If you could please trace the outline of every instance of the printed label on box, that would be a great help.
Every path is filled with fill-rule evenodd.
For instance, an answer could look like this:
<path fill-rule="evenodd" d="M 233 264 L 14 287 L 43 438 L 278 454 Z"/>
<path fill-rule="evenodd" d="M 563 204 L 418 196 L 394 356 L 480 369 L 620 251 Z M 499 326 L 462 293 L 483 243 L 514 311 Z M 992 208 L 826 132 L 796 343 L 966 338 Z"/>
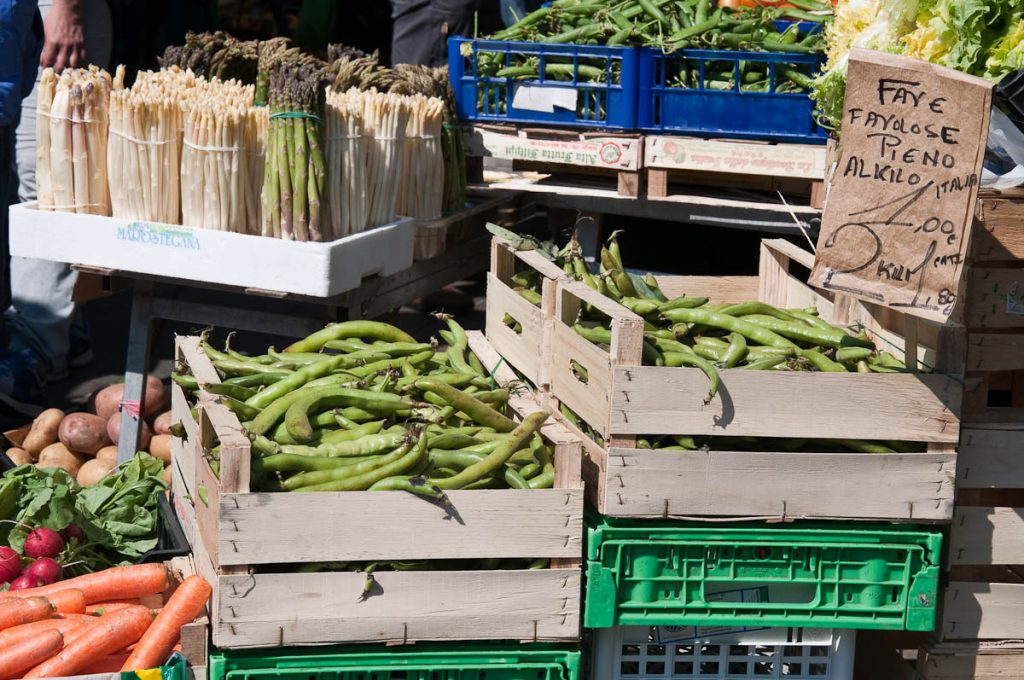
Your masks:
<path fill-rule="evenodd" d="M 191 229 L 184 227 L 168 225 L 152 224 L 145 222 L 132 222 L 116 228 L 116 240 L 189 250 L 201 250 L 199 240 Z"/>
<path fill-rule="evenodd" d="M 656 634 L 657 642 L 662 644 L 680 642 L 697 639 L 766 629 L 766 627 L 690 626 L 658 626 Z M 769 601 L 767 586 L 722 592 L 706 596 L 707 602 L 735 602 L 740 603 L 763 602 Z"/>

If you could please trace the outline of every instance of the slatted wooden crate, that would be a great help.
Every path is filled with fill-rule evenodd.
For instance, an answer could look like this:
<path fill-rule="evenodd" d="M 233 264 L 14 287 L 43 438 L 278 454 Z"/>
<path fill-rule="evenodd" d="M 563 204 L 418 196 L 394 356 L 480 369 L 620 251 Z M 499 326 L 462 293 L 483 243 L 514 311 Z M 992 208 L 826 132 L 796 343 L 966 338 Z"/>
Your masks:
<path fill-rule="evenodd" d="M 552 409 L 563 403 L 604 438 L 606 448 L 586 438 L 585 476 L 591 501 L 604 515 L 637 517 L 694 517 L 833 518 L 947 521 L 951 518 L 961 391 L 957 347 L 962 351 L 962 328 L 940 327 L 844 298 L 826 299 L 789 272 L 791 262 L 809 267 L 811 255 L 784 241 L 764 241 L 759 278 L 663 277 L 658 282 L 668 297 L 684 294 L 710 297 L 713 303 L 759 299 L 783 308 L 817 307 L 824 319 L 853 327 L 864 327 L 881 346 L 938 369 L 930 374 L 844 374 L 722 370 L 720 394 L 708 405 L 702 404 L 708 388 L 707 377 L 697 369 L 640 366 L 643 319 L 577 282 L 560 283 L 551 343 Z M 927 454 L 802 453 L 710 451 L 650 451 L 633 448 L 634 437 L 663 434 L 816 438 L 885 439 L 928 443 Z M 610 353 L 578 336 L 571 326 L 583 303 L 589 303 L 613 320 Z M 580 381 L 574 363 L 586 370 L 587 383 Z"/>
<path fill-rule="evenodd" d="M 968 329 L 964 421 L 974 423 L 1024 422 L 1024 197 L 986 197 L 979 201 L 978 217 L 973 235 L 971 264 L 967 274 L 966 295 L 963 317 L 964 324 Z"/>
<path fill-rule="evenodd" d="M 647 197 L 651 199 L 664 198 L 673 194 L 672 184 L 696 184 L 784 193 L 807 198 L 807 204 L 820 210 L 824 197 L 824 181 L 828 151 L 825 145 L 767 143 L 750 141 L 690 138 L 679 136 L 648 135 L 644 141 L 644 171 L 647 176 Z"/>
<path fill-rule="evenodd" d="M 529 381 L 543 391 L 549 383 L 545 358 L 548 357 L 552 317 L 554 309 L 556 282 L 565 276 L 558 266 L 534 251 L 515 251 L 506 240 L 496 237 L 492 241 L 491 266 L 487 281 L 486 312 L 486 331 L 487 339 L 500 356 Z M 513 276 L 524 271 L 534 271 L 542 283 L 542 300 L 539 306 L 531 303 L 514 290 Z"/>
<path fill-rule="evenodd" d="M 556 477 L 554 489 L 453 491 L 448 494 L 455 509 L 454 516 L 420 498 L 404 493 L 368 492 L 291 494 L 249 492 L 249 443 L 236 416 L 210 394 L 200 393 L 195 421 L 180 389 L 172 393 L 174 418 L 183 420 L 188 439 L 175 443 L 176 481 L 187 497 L 177 504 L 186 518 L 194 511 L 193 545 L 213 585 L 212 634 L 215 646 L 227 648 L 366 642 L 409 643 L 426 640 L 520 639 L 526 641 L 573 641 L 578 639 L 580 619 L 583 492 L 579 471 L 580 443 L 556 422 L 547 423 L 542 432 L 554 446 Z M 366 575 L 354 572 L 293 573 L 274 565 L 359 561 L 394 561 L 489 558 L 552 558 L 552 568 L 536 570 L 422 571 L 376 572 L 376 588 L 366 600 L 361 598 Z M 215 370 L 193 337 L 177 338 L 178 361 L 185 363 L 202 384 L 219 381 Z M 541 407 L 526 394 L 511 399 L 513 410 L 520 415 Z M 473 334 L 472 346 L 486 362 L 496 355 L 480 334 Z M 220 479 L 214 474 L 205 455 L 217 440 L 220 446 Z M 500 382 L 515 376 L 498 372 Z"/>
<path fill-rule="evenodd" d="M 463 137 L 468 163 L 468 177 L 470 182 L 482 181 L 483 159 L 487 157 L 512 161 L 514 170 L 534 172 L 589 181 L 609 180 L 616 188 L 618 195 L 624 198 L 637 198 L 641 196 L 642 138 L 640 134 L 603 131 L 583 131 L 520 125 L 468 125 L 463 127 Z"/>

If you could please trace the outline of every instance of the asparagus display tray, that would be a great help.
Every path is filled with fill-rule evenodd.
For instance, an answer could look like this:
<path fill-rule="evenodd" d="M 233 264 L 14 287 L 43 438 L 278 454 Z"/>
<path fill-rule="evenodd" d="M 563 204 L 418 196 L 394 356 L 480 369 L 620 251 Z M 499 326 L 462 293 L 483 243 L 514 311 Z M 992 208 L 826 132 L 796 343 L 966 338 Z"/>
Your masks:
<path fill-rule="evenodd" d="M 364 278 L 375 275 L 387 277 L 413 265 L 414 221 L 405 219 L 330 242 L 298 242 L 244 234 L 91 215 L 38 210 L 33 202 L 10 207 L 10 255 L 92 266 L 165 278 L 191 280 L 226 286 L 320 298 L 331 297 L 359 287 Z"/>
<path fill-rule="evenodd" d="M 962 328 L 934 326 L 847 299 L 826 299 L 788 271 L 791 263 L 808 266 L 811 255 L 783 240 L 763 241 L 759 277 L 659 277 L 659 284 L 669 298 L 683 294 L 709 297 L 713 304 L 757 299 L 784 308 L 817 307 L 825 320 L 852 328 L 863 328 L 884 348 L 936 368 L 934 373 L 880 374 L 720 370 L 722 386 L 712 403 L 704 405 L 709 380 L 699 369 L 641 366 L 643 319 L 578 282 L 559 281 L 550 345 L 551 410 L 564 404 L 604 440 L 601 444 L 588 438 L 561 414 L 567 426 L 583 438 L 587 454 L 583 470 L 590 502 L 605 515 L 625 517 L 721 517 L 773 519 L 828 518 L 948 521 L 952 513 L 962 367 L 956 348 L 962 348 Z M 778 438 L 890 440 L 927 443 L 927 453 L 898 454 L 753 451 L 660 451 L 635 448 L 635 437 L 662 434 Z M 611 318 L 612 340 L 610 352 L 580 337 L 571 326 L 582 303 L 591 305 Z M 587 383 L 582 382 L 574 364 L 586 369 Z"/>
<path fill-rule="evenodd" d="M 212 632 L 214 645 L 223 649 L 314 644 L 477 640 L 574 641 L 579 635 L 583 538 L 583 491 L 580 476 L 581 444 L 552 418 L 541 431 L 554 447 L 555 481 L 553 489 L 450 491 L 451 514 L 439 506 L 404 492 L 258 493 L 249 491 L 250 444 L 237 417 L 212 394 L 200 392 L 195 420 L 181 388 L 174 384 L 172 394 L 173 421 L 183 423 L 186 437 L 174 439 L 172 487 L 179 516 L 195 525 L 188 533 L 203 574 L 213 583 Z M 369 597 L 361 597 L 367 575 L 353 571 L 294 573 L 286 567 L 323 562 L 403 561 L 492 558 L 551 558 L 551 569 L 378 571 Z M 195 337 L 177 338 L 177 361 L 186 364 L 202 385 L 220 380 Z M 498 357 L 480 333 L 470 333 L 470 346 L 485 366 L 494 367 Z M 513 396 L 509 404 L 519 416 L 542 408 L 528 396 Z M 220 477 L 215 476 L 206 456 L 216 438 L 220 445 Z M 508 366 L 492 371 L 498 384 L 510 384 L 515 378 Z"/>

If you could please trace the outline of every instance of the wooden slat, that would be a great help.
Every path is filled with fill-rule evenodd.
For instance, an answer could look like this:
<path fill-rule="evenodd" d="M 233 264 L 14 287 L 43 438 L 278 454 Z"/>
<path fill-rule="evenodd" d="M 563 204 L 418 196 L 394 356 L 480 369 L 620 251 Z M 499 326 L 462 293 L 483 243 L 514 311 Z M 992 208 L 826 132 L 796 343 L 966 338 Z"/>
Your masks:
<path fill-rule="evenodd" d="M 886 455 L 851 453 L 777 453 L 714 451 L 675 452 L 612 448 L 606 460 L 607 480 L 600 510 L 605 515 L 629 517 L 704 516 L 792 519 L 811 518 L 844 518 L 910 520 L 949 520 L 952 513 L 956 454 L 924 454 Z"/>
<path fill-rule="evenodd" d="M 944 639 L 1024 639 L 1024 584 L 984 583 L 954 581 L 949 584 L 945 595 L 942 634 Z"/>
<path fill-rule="evenodd" d="M 976 222 L 971 244 L 973 260 L 977 263 L 993 263 L 1016 262 L 1024 259 L 1024 201 L 1004 198 L 984 198 L 979 200 L 981 215 L 981 221 Z"/>
<path fill-rule="evenodd" d="M 582 553 L 583 490 L 545 489 L 511 492 L 504 490 L 458 491 L 447 492 L 455 511 L 449 512 L 410 494 L 365 492 L 307 494 L 256 493 L 225 494 L 221 497 L 217 549 L 221 565 L 281 563 L 283 555 L 292 563 L 339 561 L 412 560 L 500 558 L 579 557 Z M 388 519 L 386 531 L 367 531 L 366 518 Z M 296 531 L 296 521 L 301 517 L 302 531 Z"/>
<path fill-rule="evenodd" d="M 707 377 L 698 369 L 651 367 L 614 367 L 610 430 L 624 434 L 710 434 L 736 436 L 888 439 L 956 443 L 959 433 L 958 417 L 962 384 L 942 375 L 804 373 L 720 370 L 722 384 L 717 397 L 706 407 L 702 402 L 708 388 Z"/>
<path fill-rule="evenodd" d="M 921 649 L 918 658 L 918 667 L 920 680 L 1018 680 L 1024 677 L 1024 645 L 1010 641 L 995 643 L 938 643 L 927 645 Z"/>
<path fill-rule="evenodd" d="M 711 304 L 746 301 L 756 299 L 758 290 L 758 277 L 750 276 L 657 276 L 656 280 L 663 293 L 670 299 L 685 295 L 691 297 L 708 297 Z"/>
<path fill-rule="evenodd" d="M 965 428 L 961 435 L 961 444 L 957 467 L 958 487 L 962 489 L 1024 489 L 1024 432 L 987 429 Z"/>
<path fill-rule="evenodd" d="M 488 338 L 504 359 L 535 385 L 547 385 L 545 354 L 544 350 L 547 340 L 547 326 L 551 321 L 545 318 L 542 309 L 535 307 L 498 279 L 492 274 L 488 274 L 486 309 L 486 330 Z M 521 331 L 517 332 L 504 323 L 506 314 L 521 325 Z"/>
<path fill-rule="evenodd" d="M 951 565 L 1024 565 L 1024 509 L 1005 507 L 978 507 L 958 506 L 955 512 L 951 529 L 949 559 Z"/>
<path fill-rule="evenodd" d="M 1005 371 L 1024 370 L 1024 334 L 1012 333 L 1003 334 L 997 333 L 972 333 L 968 336 L 966 371 Z"/>
<path fill-rule="evenodd" d="M 965 310 L 965 324 L 970 328 L 988 329 L 1005 328 L 1024 328 L 1024 272 L 1021 268 L 999 269 L 976 267 L 971 269 L 969 275 L 967 304 Z"/>
<path fill-rule="evenodd" d="M 579 634 L 581 572 L 576 569 L 553 569 L 545 570 L 446 572 L 377 572 L 374 577 L 376 584 L 367 599 L 360 598 L 367 577 L 360 573 L 262 574 L 221 578 L 213 638 L 215 646 L 229 649 L 250 647 L 345 642 L 386 642 L 407 643 L 430 640 L 475 640 L 576 641 Z M 372 531 L 372 522 L 364 526 Z"/>

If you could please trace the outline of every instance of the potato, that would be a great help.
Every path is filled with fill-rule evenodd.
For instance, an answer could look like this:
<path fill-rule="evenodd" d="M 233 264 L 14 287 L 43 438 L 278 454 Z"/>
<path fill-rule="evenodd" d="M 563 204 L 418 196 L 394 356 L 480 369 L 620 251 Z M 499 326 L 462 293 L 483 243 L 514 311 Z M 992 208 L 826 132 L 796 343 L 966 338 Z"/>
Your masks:
<path fill-rule="evenodd" d="M 124 397 L 124 384 L 114 384 L 100 390 L 91 398 L 96 415 L 107 421 L 113 413 L 120 411 L 120 404 Z M 150 417 L 161 412 L 165 407 L 167 400 L 164 386 L 160 379 L 152 375 L 147 375 L 145 390 L 145 417 Z"/>
<path fill-rule="evenodd" d="M 7 458 L 13 463 L 18 466 L 28 464 L 33 462 L 32 456 L 28 452 L 21 448 L 15 447 L 11 447 L 5 451 Z"/>
<path fill-rule="evenodd" d="M 172 436 L 168 434 L 157 434 L 151 438 L 148 450 L 151 455 L 163 461 L 165 465 L 171 463 L 171 446 Z"/>
<path fill-rule="evenodd" d="M 114 384 L 103 388 L 94 394 L 90 400 L 92 402 L 92 408 L 96 415 L 105 421 L 109 420 L 110 416 L 119 410 L 124 388 L 124 384 Z"/>
<path fill-rule="evenodd" d="M 92 459 L 83 464 L 77 474 L 76 479 L 81 486 L 90 486 L 100 481 L 111 473 L 116 467 L 116 463 L 96 459 Z"/>
<path fill-rule="evenodd" d="M 97 416 L 85 413 L 74 413 L 66 415 L 59 426 L 59 440 L 69 449 L 81 453 L 92 455 L 112 442 L 107 434 L 106 422 Z"/>
<path fill-rule="evenodd" d="M 153 432 L 157 435 L 167 435 L 171 434 L 172 419 L 172 415 L 170 411 L 165 411 L 157 416 L 153 421 Z"/>
<path fill-rule="evenodd" d="M 43 449 L 36 464 L 40 468 L 62 468 L 74 478 L 88 458 L 81 454 L 76 453 L 70 450 L 63 444 L 59 442 L 50 445 Z"/>
<path fill-rule="evenodd" d="M 108 420 L 106 426 L 106 433 L 110 440 L 116 444 L 119 437 L 121 421 L 121 412 L 115 412 Z M 137 448 L 140 450 L 148 450 L 151 437 L 151 431 L 144 420 L 140 422 L 140 435 Z"/>
<path fill-rule="evenodd" d="M 117 446 L 111 445 L 100 449 L 95 456 L 96 459 L 111 462 L 116 464 L 118 451 Z"/>
<path fill-rule="evenodd" d="M 52 408 L 44 411 L 36 417 L 32 424 L 32 428 L 22 444 L 22 448 L 28 452 L 35 460 L 41 452 L 45 447 L 58 441 L 58 431 L 65 414 L 60 409 Z"/>

